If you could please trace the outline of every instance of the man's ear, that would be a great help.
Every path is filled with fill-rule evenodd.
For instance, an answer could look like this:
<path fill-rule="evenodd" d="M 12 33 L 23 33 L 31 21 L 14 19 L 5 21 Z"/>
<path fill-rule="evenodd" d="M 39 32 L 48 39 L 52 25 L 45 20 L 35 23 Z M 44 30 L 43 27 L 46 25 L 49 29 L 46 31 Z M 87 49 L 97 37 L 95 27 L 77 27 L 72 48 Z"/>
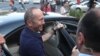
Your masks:
<path fill-rule="evenodd" d="M 85 35 L 81 32 L 79 32 L 78 37 L 78 43 L 81 47 L 83 45 L 85 41 L 84 36 Z"/>
<path fill-rule="evenodd" d="M 27 20 L 27 25 L 30 27 L 32 27 L 32 21 L 31 20 Z"/>

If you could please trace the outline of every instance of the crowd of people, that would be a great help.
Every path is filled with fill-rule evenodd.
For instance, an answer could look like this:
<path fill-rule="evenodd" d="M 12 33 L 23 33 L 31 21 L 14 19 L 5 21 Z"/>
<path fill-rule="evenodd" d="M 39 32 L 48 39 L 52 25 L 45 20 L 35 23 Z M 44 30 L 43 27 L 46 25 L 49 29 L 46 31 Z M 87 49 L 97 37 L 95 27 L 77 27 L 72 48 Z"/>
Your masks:
<path fill-rule="evenodd" d="M 45 53 L 43 43 L 44 41 L 48 40 L 53 33 L 53 30 L 47 33 L 42 35 L 40 34 L 43 29 L 43 25 L 45 24 L 43 16 L 43 12 L 38 8 L 31 7 L 33 8 L 28 9 L 25 14 L 24 16 L 25 26 L 25 27 L 22 32 L 20 38 L 20 55 L 23 56 L 45 56 Z M 77 35 L 76 39 L 76 43 L 77 43 L 75 47 L 73 48 L 72 52 L 72 56 L 100 56 L 100 45 L 99 47 L 100 41 L 100 37 L 99 39 L 100 35 L 100 9 L 92 9 L 86 13 L 79 21 L 76 34 Z M 3 46 L 1 45 L 5 43 L 4 37 L 0 35 L 0 45 Z M 57 28 L 54 30 L 59 29 L 65 27 L 62 25 L 64 24 L 59 23 L 58 26 L 54 26 Z M 0 52 L 0 55 L 2 55 L 2 52 Z M 1 47 L 0 50 L 2 50 Z"/>
<path fill-rule="evenodd" d="M 11 7 L 10 11 L 17 11 L 18 10 L 15 5 L 15 1 L 13 0 L 9 0 L 9 6 Z M 21 9 L 26 10 L 25 5 L 23 0 L 20 0 L 19 3 L 21 5 Z"/>
<path fill-rule="evenodd" d="M 70 8 L 69 3 L 67 0 L 63 0 L 61 3 L 61 6 L 57 5 L 56 2 L 56 0 L 41 0 L 41 10 L 45 12 L 55 12 L 60 11 L 60 14 L 67 16 L 68 16 L 69 10 L 69 6 Z M 57 8 L 57 6 L 61 7 L 59 8 Z M 59 9 L 59 10 L 58 11 L 58 9 Z"/>
<path fill-rule="evenodd" d="M 56 4 L 56 0 L 41 0 L 40 3 L 40 9 L 45 12 L 54 12 L 61 11 L 59 12 L 63 15 L 67 15 L 66 16 L 68 15 L 69 7 L 69 2 L 66 0 L 64 0 L 62 1 L 60 6 Z M 17 9 L 15 5 L 15 1 L 14 0 L 10 0 L 9 3 L 9 4 L 11 8 L 10 10 L 13 11 L 17 11 Z M 19 4 L 21 5 L 21 9 L 26 10 L 25 4 L 24 4 L 23 0 L 20 0 Z M 57 8 L 57 6 L 61 7 L 62 8 Z"/>
<path fill-rule="evenodd" d="M 21 56 L 46 56 L 45 53 L 43 42 L 47 41 L 50 37 L 51 36 L 53 35 L 54 31 L 55 30 L 63 28 L 64 26 L 63 24 L 59 23 L 50 31 L 46 33 L 41 35 L 41 31 L 43 30 L 43 25 L 45 24 L 44 17 L 43 13 L 41 9 L 34 7 L 30 7 L 32 8 L 29 8 L 26 12 L 24 16 L 25 26 L 25 27 L 22 32 L 20 36 L 20 45 L 19 52 Z M 72 55 L 70 56 L 100 56 L 100 45 L 99 47 L 100 41 L 100 37 L 99 39 L 100 35 L 100 10 L 99 8 L 97 9 L 93 8 L 87 12 L 86 13 L 79 21 L 76 34 L 77 38 L 76 36 L 76 43 L 77 43 L 75 47 L 74 47 L 72 51 Z M 62 7 L 60 8 L 64 10 L 60 13 L 65 14 L 69 11 L 68 10 L 66 11 L 64 11 L 66 7 L 64 7 L 65 6 L 69 3 L 68 2 L 64 2 L 63 5 L 63 7 Z M 0 35 L 0 46 L 1 44 L 0 48 L 5 42 L 4 37 Z M 0 51 L 0 55 L 2 55 L 1 53 Z M 43 9 L 45 9 L 44 7 Z M 0 50 L 1 52 L 1 48 Z"/>

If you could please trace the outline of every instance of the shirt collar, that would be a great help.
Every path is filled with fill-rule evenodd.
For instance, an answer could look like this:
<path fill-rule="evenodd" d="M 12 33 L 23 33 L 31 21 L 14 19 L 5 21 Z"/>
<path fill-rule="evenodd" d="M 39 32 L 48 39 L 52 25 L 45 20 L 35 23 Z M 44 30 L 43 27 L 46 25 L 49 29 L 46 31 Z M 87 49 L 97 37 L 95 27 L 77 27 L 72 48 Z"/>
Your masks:
<path fill-rule="evenodd" d="M 25 27 L 25 30 L 27 33 L 28 34 L 35 37 L 41 37 L 41 36 L 40 32 L 34 32 L 27 27 Z"/>

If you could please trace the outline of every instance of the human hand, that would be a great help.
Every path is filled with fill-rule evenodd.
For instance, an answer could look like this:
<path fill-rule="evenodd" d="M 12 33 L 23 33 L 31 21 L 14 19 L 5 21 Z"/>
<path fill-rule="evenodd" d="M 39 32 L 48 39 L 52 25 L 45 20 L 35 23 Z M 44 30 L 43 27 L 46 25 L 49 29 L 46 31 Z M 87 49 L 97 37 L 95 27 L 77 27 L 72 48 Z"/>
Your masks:
<path fill-rule="evenodd" d="M 5 41 L 4 37 L 0 34 L 0 45 L 5 43 Z"/>
<path fill-rule="evenodd" d="M 53 29 L 56 30 L 62 28 L 64 28 L 64 25 L 59 22 L 58 21 L 56 27 L 55 25 Z"/>
<path fill-rule="evenodd" d="M 72 49 L 72 53 L 71 56 L 79 56 L 79 49 L 78 51 L 77 46 L 76 46 Z"/>
<path fill-rule="evenodd" d="M 46 28 L 46 33 L 54 33 L 53 29 L 52 28 L 54 27 L 50 26 Z"/>

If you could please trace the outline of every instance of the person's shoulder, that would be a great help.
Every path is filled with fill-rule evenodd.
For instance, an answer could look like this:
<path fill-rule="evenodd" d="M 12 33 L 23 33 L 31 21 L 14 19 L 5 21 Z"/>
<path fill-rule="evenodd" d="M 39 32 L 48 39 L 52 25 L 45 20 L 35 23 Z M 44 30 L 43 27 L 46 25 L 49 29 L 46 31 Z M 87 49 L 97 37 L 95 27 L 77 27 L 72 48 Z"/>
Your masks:
<path fill-rule="evenodd" d="M 31 30 L 30 30 L 26 27 L 22 30 L 21 35 L 27 36 L 30 36 Z"/>

